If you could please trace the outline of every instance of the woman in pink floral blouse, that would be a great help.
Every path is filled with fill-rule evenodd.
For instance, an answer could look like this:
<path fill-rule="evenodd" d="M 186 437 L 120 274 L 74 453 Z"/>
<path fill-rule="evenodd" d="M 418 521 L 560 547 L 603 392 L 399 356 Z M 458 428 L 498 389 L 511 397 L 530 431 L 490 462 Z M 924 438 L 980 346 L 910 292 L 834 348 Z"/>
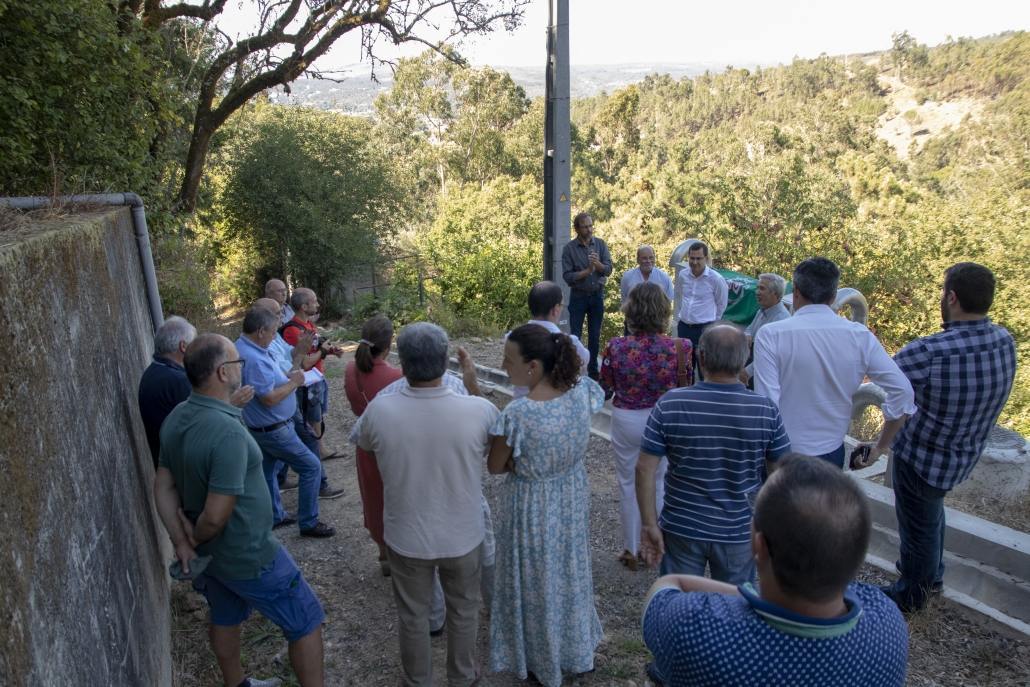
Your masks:
<path fill-rule="evenodd" d="M 615 454 L 624 550 L 618 559 L 631 569 L 637 569 L 641 524 L 635 492 L 635 470 L 642 434 L 652 407 L 663 394 L 671 388 L 692 384 L 691 359 L 691 344 L 689 340 L 672 338 L 664 333 L 667 329 L 671 311 L 671 303 L 659 285 L 647 282 L 634 287 L 622 309 L 631 335 L 610 340 L 602 356 L 601 382 L 606 392 L 614 392 L 611 434 Z M 656 503 L 659 514 L 663 503 L 666 462 L 663 458 L 656 475 Z"/>

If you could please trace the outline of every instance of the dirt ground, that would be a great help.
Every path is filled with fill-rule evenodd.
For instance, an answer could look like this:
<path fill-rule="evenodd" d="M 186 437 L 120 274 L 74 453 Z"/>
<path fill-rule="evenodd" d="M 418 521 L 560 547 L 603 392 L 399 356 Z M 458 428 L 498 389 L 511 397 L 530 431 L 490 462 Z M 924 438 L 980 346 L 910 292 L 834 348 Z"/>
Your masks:
<path fill-rule="evenodd" d="M 331 485 L 346 489 L 343 498 L 320 502 L 321 518 L 338 529 L 336 536 L 325 540 L 301 539 L 295 529 L 276 530 L 277 537 L 288 548 L 324 605 L 327 617 L 324 632 L 327 685 L 397 685 L 399 677 L 396 619 L 389 579 L 380 576 L 375 546 L 363 528 L 353 449 L 345 440 L 354 420 L 342 391 L 343 362 L 329 358 L 327 369 L 332 398 L 326 440 L 328 448 L 344 456 L 325 463 Z M 612 452 L 607 442 L 591 438 L 587 459 L 591 491 L 591 545 L 596 604 L 606 634 L 595 659 L 595 672 L 567 684 L 586 685 L 648 685 L 642 668 L 650 657 L 641 640 L 639 620 L 644 593 L 656 576 L 655 570 L 628 571 L 615 558 L 621 549 Z M 999 634 L 964 615 L 950 604 L 938 603 L 909 619 L 911 636 L 908 684 L 921 686 L 982 685 L 1030 685 L 1030 642 Z M 173 657 L 176 687 L 212 687 L 220 684 L 218 669 L 206 641 L 206 602 L 183 583 L 173 585 Z M 296 685 L 286 654 L 286 644 L 276 627 L 256 615 L 243 625 L 243 662 L 248 674 L 259 677 L 280 676 L 286 685 Z M 463 342 L 480 364 L 498 368 L 501 348 L 495 341 L 472 339 Z M 433 639 L 435 682 L 444 684 L 446 638 Z M 484 612 L 480 628 L 481 664 L 487 665 L 488 616 Z M 520 684 L 512 675 L 488 675 L 480 684 L 497 686 Z M 485 476 L 484 490 L 491 503 L 502 477 Z M 886 577 L 872 568 L 862 570 L 861 578 L 872 583 L 886 582 Z M 296 491 L 284 493 L 284 504 L 292 511 L 296 504 Z M 503 406 L 503 396 L 490 397 Z"/>

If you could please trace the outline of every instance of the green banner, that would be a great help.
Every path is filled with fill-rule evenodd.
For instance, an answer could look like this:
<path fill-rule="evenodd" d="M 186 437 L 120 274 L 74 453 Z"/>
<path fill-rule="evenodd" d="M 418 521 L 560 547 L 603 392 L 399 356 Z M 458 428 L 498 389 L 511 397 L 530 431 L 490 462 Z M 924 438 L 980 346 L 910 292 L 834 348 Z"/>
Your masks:
<path fill-rule="evenodd" d="M 726 280 L 729 288 L 728 304 L 722 319 L 744 326 L 749 325 L 753 319 L 759 308 L 756 297 L 758 279 L 737 272 L 721 269 L 715 269 Z M 793 290 L 789 281 L 785 292 L 789 293 Z"/>

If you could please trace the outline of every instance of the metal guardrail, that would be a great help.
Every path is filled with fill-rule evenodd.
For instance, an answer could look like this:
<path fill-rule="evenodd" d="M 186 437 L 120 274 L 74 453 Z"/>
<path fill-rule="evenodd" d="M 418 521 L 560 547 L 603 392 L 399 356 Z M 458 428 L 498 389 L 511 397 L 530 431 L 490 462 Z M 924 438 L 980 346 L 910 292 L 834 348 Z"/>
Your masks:
<path fill-rule="evenodd" d="M 1015 633 L 1030 636 L 1030 535 L 997 524 L 950 508 L 946 508 L 945 563 L 944 598 Z M 885 473 L 888 461 L 882 457 L 877 463 L 864 469 L 848 473 L 859 482 L 869 500 L 873 518 L 873 530 L 866 562 L 892 575 L 897 575 L 894 562 L 899 558 L 897 524 L 894 509 L 894 494 L 891 488 L 872 482 L 868 478 Z M 478 380 L 487 389 L 511 397 L 512 390 L 505 371 L 476 364 Z M 591 420 L 591 434 L 610 442 L 611 405 L 609 401 Z M 856 413 L 877 398 L 878 387 L 866 383 L 856 394 Z M 860 442 L 849 436 L 844 439 L 848 451 Z M 459 372 L 458 360 L 451 357 L 449 366 L 452 371 Z"/>

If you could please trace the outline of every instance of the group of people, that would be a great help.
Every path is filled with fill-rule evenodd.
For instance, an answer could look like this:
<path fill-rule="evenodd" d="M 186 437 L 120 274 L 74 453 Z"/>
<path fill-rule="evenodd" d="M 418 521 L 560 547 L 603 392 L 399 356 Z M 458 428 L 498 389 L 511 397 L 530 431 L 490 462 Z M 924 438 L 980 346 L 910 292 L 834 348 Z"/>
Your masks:
<path fill-rule="evenodd" d="M 449 337 L 440 327 L 423 322 L 406 325 L 395 338 L 400 370 L 387 361 L 394 340 L 392 323 L 380 315 L 366 322 L 343 386 L 357 420 L 353 430 L 365 528 L 378 547 L 381 573 L 390 577 L 397 611 L 402 683 L 432 685 L 431 636 L 447 633 L 447 684 L 471 685 L 481 677 L 476 648 L 481 605 L 489 611 L 489 668 L 557 686 L 565 676 L 591 671 L 602 634 L 592 583 L 586 457 L 592 416 L 612 397 L 612 438 L 623 545 L 619 558 L 626 567 L 658 566 L 661 574 L 644 603 L 643 639 L 655 657 L 647 673 L 664 684 L 903 684 L 908 638 L 901 612 L 921 608 L 942 584 L 943 495 L 970 472 L 1011 389 L 1016 359 L 1011 335 L 988 319 L 994 276 L 983 266 L 960 262 L 945 273 L 942 297 L 943 332 L 916 340 L 891 359 L 868 329 L 832 313 L 840 270 L 826 258 L 805 259 L 792 273 L 794 315 L 783 306 L 784 278 L 761 274 L 756 319 L 747 329 L 719 320 L 726 306 L 726 282 L 707 264 L 708 246 L 692 244 L 680 279 L 677 338 L 666 335 L 672 312 L 672 280 L 655 266 L 654 249 L 642 245 L 636 268 L 622 278 L 626 335 L 599 345 L 604 287 L 612 257 L 583 213 L 563 257 L 570 298 L 553 282 L 539 282 L 528 292 L 529 321 L 506 335 L 503 363 L 516 395 L 502 411 L 480 394 L 472 359 L 459 348 L 460 377 L 447 373 Z M 284 463 L 300 476 L 297 520 L 302 536 L 331 537 L 333 529 L 318 519 L 318 495 L 328 494 L 317 439 L 328 398 L 319 375 L 303 373 L 340 349 L 315 339 L 314 327 L 280 327 L 316 316 L 318 299 L 307 289 L 295 289 L 287 314 L 273 284 L 247 312 L 238 342 L 192 331 L 182 319 L 170 317 L 155 338 L 155 360 L 140 385 L 140 405 L 158 466 L 154 496 L 183 570 L 206 565 L 193 582 L 211 605 L 211 642 L 227 686 L 277 684 L 244 677 L 239 660 L 239 624 L 254 607 L 283 628 L 301 685 L 322 685 L 321 606 L 271 529 L 294 520 L 280 505 L 278 473 Z M 898 582 L 882 590 L 853 582 L 868 545 L 871 523 L 866 497 L 842 468 L 852 394 L 867 376 L 886 390 L 885 425 L 867 460 L 892 451 L 901 551 Z M 492 513 L 483 493 L 483 465 L 504 477 Z M 566 304 L 575 335 L 563 334 L 557 323 Z M 588 344 L 578 341 L 584 319 L 588 319 Z"/>

